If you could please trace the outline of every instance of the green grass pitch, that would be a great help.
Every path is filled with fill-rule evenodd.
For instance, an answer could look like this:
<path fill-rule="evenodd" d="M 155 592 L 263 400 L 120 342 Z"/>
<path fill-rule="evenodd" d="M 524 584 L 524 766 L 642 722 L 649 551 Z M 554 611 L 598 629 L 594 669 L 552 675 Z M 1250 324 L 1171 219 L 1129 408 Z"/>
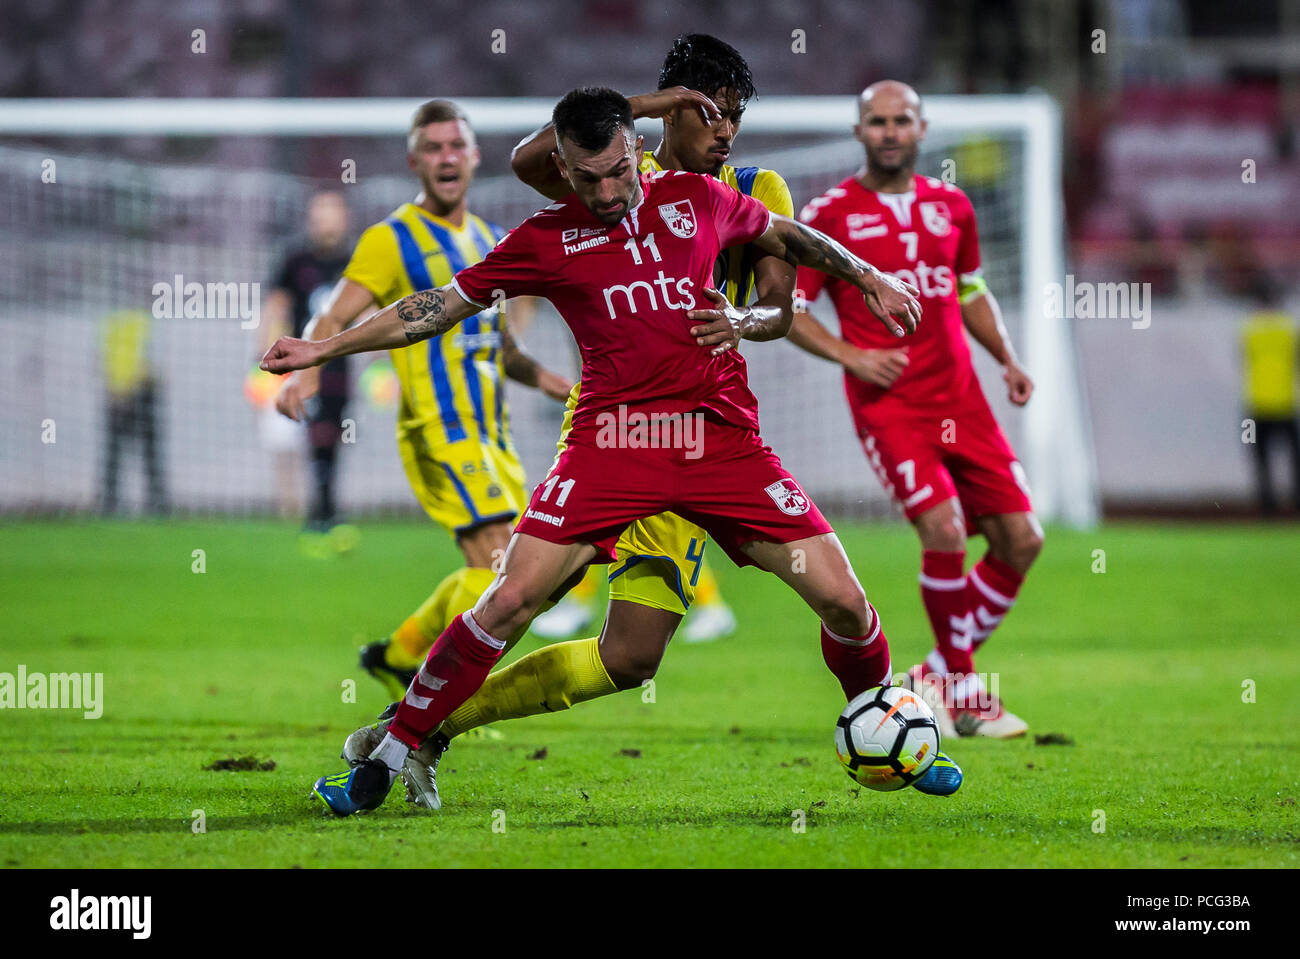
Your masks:
<path fill-rule="evenodd" d="M 967 773 L 963 790 L 952 799 L 858 790 L 835 761 L 831 736 L 842 693 L 821 662 L 815 621 L 792 594 L 755 570 L 736 571 L 715 549 L 714 565 L 741 624 L 737 635 L 719 643 L 670 647 L 650 698 L 640 690 L 498 727 L 506 739 L 457 743 L 443 761 L 441 814 L 416 810 L 394 797 L 375 814 L 344 820 L 327 819 L 307 793 L 315 777 L 344 768 L 337 756 L 345 735 L 385 705 L 382 690 L 354 665 L 357 645 L 387 633 L 455 564 L 455 550 L 439 530 L 417 520 L 365 525 L 359 551 L 333 562 L 302 558 L 291 525 L 269 522 L 19 523 L 0 528 L 0 580 L 5 598 L 0 672 L 103 672 L 104 713 L 93 721 L 72 710 L 0 710 L 0 864 L 7 866 L 802 866 L 998 866 L 1290 866 L 1300 865 L 1300 603 L 1300 528 L 1111 525 L 1091 534 L 1053 530 L 1017 607 L 980 657 L 979 668 L 998 673 L 1006 702 L 1031 722 L 1031 737 L 1013 742 L 962 740 L 945 744 Z M 916 587 L 917 545 L 903 525 L 845 525 L 840 532 L 891 639 L 896 672 L 919 660 L 930 643 Z M 250 754 L 276 763 L 272 771 L 205 772 L 213 760 Z M 1035 745 L 1032 733 L 1068 735 L 1074 745 Z M 356 702 L 344 701 L 348 679 L 355 681 Z"/>

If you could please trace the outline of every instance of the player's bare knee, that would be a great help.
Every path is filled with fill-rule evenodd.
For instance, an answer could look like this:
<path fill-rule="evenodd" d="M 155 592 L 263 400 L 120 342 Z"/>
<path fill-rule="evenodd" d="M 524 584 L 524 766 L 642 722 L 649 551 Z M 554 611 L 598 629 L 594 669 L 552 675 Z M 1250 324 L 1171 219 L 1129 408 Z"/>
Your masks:
<path fill-rule="evenodd" d="M 960 515 L 951 515 L 940 518 L 936 518 L 920 525 L 919 532 L 923 547 L 928 550 L 947 552 L 960 552 L 966 549 L 966 533 L 964 521 Z"/>
<path fill-rule="evenodd" d="M 1040 524 L 1031 516 L 1029 523 L 1018 526 L 1004 536 L 990 542 L 990 551 L 999 559 L 1006 563 L 1022 575 L 1030 568 L 1040 553 L 1044 543 L 1044 535 Z"/>
<path fill-rule="evenodd" d="M 505 581 L 498 583 L 486 598 L 481 614 L 480 626 L 494 636 L 509 637 L 525 627 L 541 603 L 530 591 L 518 584 Z"/>
<path fill-rule="evenodd" d="M 855 637 L 864 635 L 872 626 L 868 603 L 861 585 L 854 581 L 841 587 L 822 607 L 819 611 L 822 621 L 831 631 L 843 636 Z"/>
<path fill-rule="evenodd" d="M 1034 526 L 1027 528 L 1018 535 L 1013 542 L 1011 549 L 1013 559 L 1012 564 L 1021 574 L 1029 568 L 1040 554 L 1044 544 L 1044 537 L 1041 527 Z"/>
<path fill-rule="evenodd" d="M 654 655 L 646 651 L 622 649 L 602 649 L 601 658 L 605 669 L 610 679 L 618 689 L 624 690 L 638 687 L 656 675 L 662 654 Z"/>

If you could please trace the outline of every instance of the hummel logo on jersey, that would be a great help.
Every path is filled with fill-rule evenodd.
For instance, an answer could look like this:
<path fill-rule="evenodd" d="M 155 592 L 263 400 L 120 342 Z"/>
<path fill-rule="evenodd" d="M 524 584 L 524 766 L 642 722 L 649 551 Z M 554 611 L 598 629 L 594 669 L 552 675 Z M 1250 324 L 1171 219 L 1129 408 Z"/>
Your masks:
<path fill-rule="evenodd" d="M 562 234 L 563 252 L 567 255 L 584 251 L 608 243 L 607 227 L 600 228 L 573 228 L 564 230 Z"/>
<path fill-rule="evenodd" d="M 683 199 L 670 204 L 663 204 L 659 206 L 659 212 L 665 224 L 672 233 L 680 238 L 687 239 L 693 237 L 696 231 L 696 220 L 690 199 Z"/>
<path fill-rule="evenodd" d="M 889 234 L 889 225 L 882 223 L 877 225 L 864 227 L 857 229 L 850 229 L 848 233 L 848 238 L 853 241 L 870 239 Z"/>
<path fill-rule="evenodd" d="M 765 491 L 773 500 L 781 511 L 789 515 L 795 516 L 807 513 L 810 507 L 810 502 L 794 480 L 789 478 L 784 478 L 766 487 Z"/>

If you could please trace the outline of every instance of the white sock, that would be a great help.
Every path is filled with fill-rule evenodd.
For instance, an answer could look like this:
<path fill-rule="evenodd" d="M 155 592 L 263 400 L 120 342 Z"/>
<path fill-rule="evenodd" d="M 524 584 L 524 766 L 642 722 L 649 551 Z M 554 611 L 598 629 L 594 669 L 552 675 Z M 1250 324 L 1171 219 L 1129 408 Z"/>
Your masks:
<path fill-rule="evenodd" d="M 368 758 L 383 762 L 389 770 L 389 781 L 391 785 L 401 770 L 410 752 L 409 748 L 390 733 L 388 733 L 380 744 L 372 752 Z"/>

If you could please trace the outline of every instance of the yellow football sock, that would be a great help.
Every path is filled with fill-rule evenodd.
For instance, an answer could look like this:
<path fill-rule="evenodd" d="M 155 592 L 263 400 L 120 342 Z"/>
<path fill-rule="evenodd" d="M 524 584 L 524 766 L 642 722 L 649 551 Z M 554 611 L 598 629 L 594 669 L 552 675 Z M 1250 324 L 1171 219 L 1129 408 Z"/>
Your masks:
<path fill-rule="evenodd" d="M 394 669 L 416 669 L 423 661 L 429 649 L 450 619 L 447 611 L 449 602 L 459 589 L 464 576 L 469 570 L 461 568 L 446 576 L 419 608 L 413 613 L 392 633 L 390 642 L 385 652 L 385 662 Z"/>
<path fill-rule="evenodd" d="M 567 709 L 573 705 L 618 691 L 600 660 L 598 636 L 547 646 L 532 652 L 506 667 L 491 674 L 477 692 L 442 724 L 440 731 L 451 738 L 478 726 L 502 720 Z"/>
<path fill-rule="evenodd" d="M 428 599 L 394 631 L 385 654 L 385 662 L 390 666 L 401 669 L 415 669 L 425 660 L 429 649 L 454 618 L 473 606 L 496 575 L 490 570 L 476 567 L 461 567 L 442 580 Z"/>
<path fill-rule="evenodd" d="M 438 634 L 449 625 L 454 618 L 475 605 L 482 594 L 495 578 L 495 574 L 490 568 L 468 567 L 462 571 L 459 587 L 448 602 L 445 620 L 439 629 Z"/>
<path fill-rule="evenodd" d="M 708 564 L 702 565 L 696 587 L 696 592 L 694 601 L 695 605 L 707 605 L 720 601 L 720 590 L 715 576 Z"/>

